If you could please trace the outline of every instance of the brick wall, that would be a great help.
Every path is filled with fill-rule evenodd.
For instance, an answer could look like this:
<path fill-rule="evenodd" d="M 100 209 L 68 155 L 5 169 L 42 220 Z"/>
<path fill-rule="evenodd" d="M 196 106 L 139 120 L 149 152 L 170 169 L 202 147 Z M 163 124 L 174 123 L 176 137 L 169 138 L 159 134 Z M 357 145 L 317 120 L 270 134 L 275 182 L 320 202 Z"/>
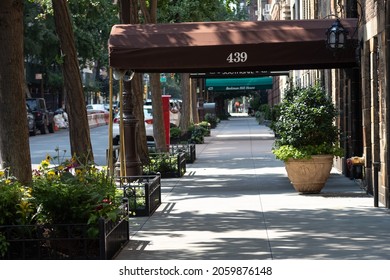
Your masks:
<path fill-rule="evenodd" d="M 363 17 L 364 23 L 365 23 L 376 17 L 377 13 L 377 5 L 378 1 L 376 0 L 366 0 L 362 2 L 363 13 Z"/>

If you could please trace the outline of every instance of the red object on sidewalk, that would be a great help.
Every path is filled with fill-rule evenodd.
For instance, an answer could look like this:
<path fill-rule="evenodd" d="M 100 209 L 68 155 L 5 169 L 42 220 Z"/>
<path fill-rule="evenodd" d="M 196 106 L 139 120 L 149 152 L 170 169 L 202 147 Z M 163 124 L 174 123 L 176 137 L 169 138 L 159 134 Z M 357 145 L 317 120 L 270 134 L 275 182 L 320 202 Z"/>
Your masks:
<path fill-rule="evenodd" d="M 166 144 L 168 147 L 169 149 L 170 143 L 170 97 L 172 96 L 168 95 L 162 95 L 163 116 L 164 120 L 164 126 L 166 138 Z"/>

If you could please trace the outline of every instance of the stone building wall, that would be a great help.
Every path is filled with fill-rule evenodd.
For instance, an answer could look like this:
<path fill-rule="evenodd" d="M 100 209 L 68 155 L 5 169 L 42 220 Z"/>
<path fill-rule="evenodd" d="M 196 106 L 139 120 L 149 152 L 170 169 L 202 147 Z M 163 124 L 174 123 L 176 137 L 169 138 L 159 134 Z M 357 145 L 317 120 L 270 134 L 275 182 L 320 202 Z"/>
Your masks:
<path fill-rule="evenodd" d="M 389 171 L 387 142 L 390 127 L 387 119 L 389 118 L 387 110 L 389 103 L 389 86 L 387 81 L 386 83 L 387 72 L 389 68 L 389 58 L 386 52 L 387 45 L 385 20 L 390 14 L 386 15 L 385 0 L 367 0 L 362 2 L 360 13 L 361 25 L 359 29 L 359 33 L 361 41 L 361 68 L 363 108 L 364 153 L 368 187 L 371 188 L 374 194 L 376 189 L 378 190 L 378 199 L 380 204 L 390 208 L 389 201 Z"/>

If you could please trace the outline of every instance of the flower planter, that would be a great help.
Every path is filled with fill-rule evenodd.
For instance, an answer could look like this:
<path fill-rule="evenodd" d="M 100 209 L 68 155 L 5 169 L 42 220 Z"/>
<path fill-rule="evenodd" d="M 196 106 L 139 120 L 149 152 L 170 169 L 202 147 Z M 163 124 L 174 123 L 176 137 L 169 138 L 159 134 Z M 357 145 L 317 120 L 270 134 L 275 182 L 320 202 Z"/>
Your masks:
<path fill-rule="evenodd" d="M 310 159 L 290 159 L 285 162 L 285 166 L 288 176 L 296 191 L 303 194 L 317 193 L 321 192 L 321 191 L 329 177 L 330 173 L 333 163 L 333 155 L 318 155 L 313 157 Z"/>
<path fill-rule="evenodd" d="M 174 155 L 178 154 L 183 153 L 185 154 L 186 163 L 193 163 L 196 159 L 196 145 L 194 144 L 189 144 L 171 144 L 169 150 L 171 155 Z"/>
<path fill-rule="evenodd" d="M 186 158 L 184 153 L 173 154 L 173 155 L 161 153 L 150 153 L 150 164 L 143 166 L 143 175 L 153 175 L 160 174 L 162 178 L 170 178 L 181 177 L 185 174 L 186 170 Z"/>
<path fill-rule="evenodd" d="M 128 199 L 128 206 L 130 214 L 136 216 L 148 216 L 152 215 L 155 211 L 161 204 L 161 179 L 160 175 L 146 175 L 144 176 L 136 176 L 118 177 L 120 184 L 121 189 L 123 189 L 124 197 Z"/>
<path fill-rule="evenodd" d="M 90 237 L 88 233 L 90 225 L 84 224 L 55 224 L 33 225 L 6 225 L 0 226 L 0 232 L 6 240 L 7 245 L 7 249 L 3 257 L 0 256 L 0 259 L 19 260 L 34 260 L 57 259 L 70 260 L 113 259 L 118 252 L 126 245 L 129 240 L 129 223 L 127 214 L 128 209 L 126 204 L 123 205 L 124 216 L 116 222 L 102 219 L 99 220 L 99 233 L 97 237 Z"/>

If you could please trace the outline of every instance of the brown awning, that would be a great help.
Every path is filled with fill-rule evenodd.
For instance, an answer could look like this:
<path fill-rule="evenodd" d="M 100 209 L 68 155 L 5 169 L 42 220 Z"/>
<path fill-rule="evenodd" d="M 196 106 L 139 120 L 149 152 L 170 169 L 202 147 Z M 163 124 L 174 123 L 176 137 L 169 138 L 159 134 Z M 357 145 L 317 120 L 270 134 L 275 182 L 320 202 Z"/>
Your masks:
<path fill-rule="evenodd" d="M 355 52 L 357 33 L 357 19 L 341 19 L 341 24 L 349 31 L 347 48 L 334 53 L 325 46 L 326 30 L 332 25 L 334 19 L 318 20 L 263 21 L 243 22 L 211 22 L 164 24 L 114 25 L 109 38 L 109 63 L 111 67 L 121 69 L 131 69 L 137 72 L 186 72 L 217 71 L 274 70 L 336 68 L 346 68 L 356 66 Z"/>

